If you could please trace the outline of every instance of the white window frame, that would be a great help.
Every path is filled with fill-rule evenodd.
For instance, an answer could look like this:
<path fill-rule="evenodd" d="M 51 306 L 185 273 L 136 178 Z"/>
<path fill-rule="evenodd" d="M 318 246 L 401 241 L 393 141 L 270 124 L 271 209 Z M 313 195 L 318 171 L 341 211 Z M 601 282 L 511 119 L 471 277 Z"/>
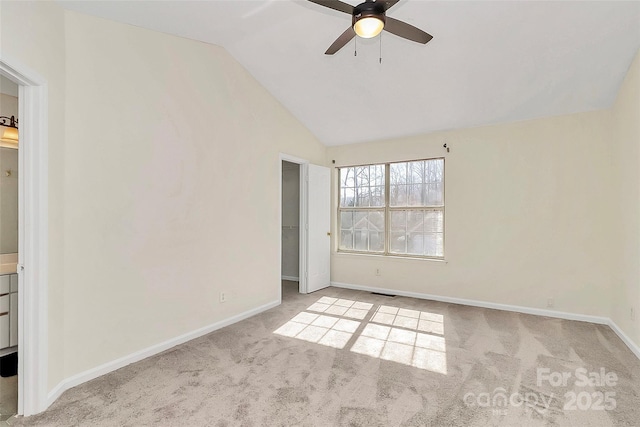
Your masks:
<path fill-rule="evenodd" d="M 446 251 L 446 222 L 445 208 L 446 180 L 445 176 L 446 166 L 445 157 L 435 157 L 431 158 L 409 160 L 355 165 L 348 165 L 337 167 L 338 171 L 337 188 L 337 209 L 336 213 L 337 223 L 337 228 L 336 249 L 338 253 L 406 258 L 413 258 L 439 260 L 444 260 Z M 392 164 L 406 163 L 426 161 L 432 160 L 443 160 L 443 201 L 441 206 L 390 206 L 390 170 Z M 442 233 L 443 245 L 442 256 L 433 256 L 390 252 L 391 234 L 391 211 L 442 211 L 443 227 Z M 341 201 L 342 194 L 341 189 L 342 180 L 341 173 L 341 169 L 369 166 L 376 166 L 378 165 L 384 166 L 385 174 L 385 181 L 384 185 L 385 201 L 383 207 L 341 207 Z M 384 251 L 366 251 L 351 249 L 340 249 L 342 225 L 341 224 L 341 212 L 368 211 L 379 211 L 384 210 L 385 229 L 384 230 Z"/>

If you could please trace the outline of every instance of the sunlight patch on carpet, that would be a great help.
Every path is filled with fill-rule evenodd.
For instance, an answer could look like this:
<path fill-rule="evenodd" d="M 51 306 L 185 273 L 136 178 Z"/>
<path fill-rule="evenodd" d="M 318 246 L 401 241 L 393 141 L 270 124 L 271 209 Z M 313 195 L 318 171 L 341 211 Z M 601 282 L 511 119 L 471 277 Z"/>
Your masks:
<path fill-rule="evenodd" d="M 328 314 L 347 317 L 361 320 L 365 318 L 368 313 L 373 306 L 373 304 L 345 299 L 340 299 L 328 297 L 323 297 L 306 309 L 312 311 L 320 312 Z"/>
<path fill-rule="evenodd" d="M 360 325 L 361 322 L 329 316 L 321 315 L 305 312 L 301 312 L 273 333 L 280 335 L 300 339 L 306 341 L 340 349 L 344 348 Z"/>
<path fill-rule="evenodd" d="M 322 297 L 304 311 L 297 314 L 288 322 L 273 332 L 279 335 L 298 339 L 343 350 L 352 341 L 351 352 L 407 365 L 441 374 L 447 375 L 446 344 L 444 336 L 444 315 L 384 305 L 377 307 L 368 321 L 364 321 L 374 308 L 374 304 L 358 301 L 326 297 Z"/>

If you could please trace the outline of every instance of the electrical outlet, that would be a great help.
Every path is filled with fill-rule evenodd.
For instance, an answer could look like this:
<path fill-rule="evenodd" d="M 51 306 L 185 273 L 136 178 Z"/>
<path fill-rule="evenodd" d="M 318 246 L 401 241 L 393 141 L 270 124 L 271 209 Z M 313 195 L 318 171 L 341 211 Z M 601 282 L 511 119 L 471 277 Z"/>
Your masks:
<path fill-rule="evenodd" d="M 227 298 L 227 294 L 224 292 L 220 292 L 219 299 L 220 303 L 222 303 L 226 302 Z"/>
<path fill-rule="evenodd" d="M 553 308 L 554 306 L 554 299 L 552 298 L 548 298 L 547 301 L 547 308 Z"/>
<path fill-rule="evenodd" d="M 381 272 L 379 268 L 376 268 L 375 271 L 375 275 L 377 276 L 381 276 Z"/>

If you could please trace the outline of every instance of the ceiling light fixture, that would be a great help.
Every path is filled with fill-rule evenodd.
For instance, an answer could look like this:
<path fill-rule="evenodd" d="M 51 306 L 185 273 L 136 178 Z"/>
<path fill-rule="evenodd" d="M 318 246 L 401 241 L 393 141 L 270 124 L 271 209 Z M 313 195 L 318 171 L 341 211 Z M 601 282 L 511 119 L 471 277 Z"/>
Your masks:
<path fill-rule="evenodd" d="M 383 2 L 365 2 L 355 7 L 353 11 L 352 25 L 355 32 L 359 37 L 366 38 L 371 38 L 380 34 L 384 27 L 385 23 L 385 10 Z"/>
<path fill-rule="evenodd" d="M 5 128 L 1 138 L 2 142 L 12 143 L 17 144 L 19 139 L 18 128 L 18 121 L 14 116 L 8 117 L 4 116 L 0 116 L 0 126 L 4 126 Z"/>

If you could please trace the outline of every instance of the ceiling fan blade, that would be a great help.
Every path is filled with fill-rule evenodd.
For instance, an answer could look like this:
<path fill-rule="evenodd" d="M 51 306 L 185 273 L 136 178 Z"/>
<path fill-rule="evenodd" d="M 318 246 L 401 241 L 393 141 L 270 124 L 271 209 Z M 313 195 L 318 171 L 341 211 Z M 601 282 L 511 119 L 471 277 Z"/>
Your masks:
<path fill-rule="evenodd" d="M 389 10 L 389 9 L 397 3 L 398 3 L 399 0 L 377 0 L 378 3 L 383 2 L 381 3 L 385 3 L 385 11 Z"/>
<path fill-rule="evenodd" d="M 433 36 L 409 24 L 387 16 L 385 25 L 384 26 L 384 30 L 406 39 L 420 43 L 425 44 L 431 40 Z"/>
<path fill-rule="evenodd" d="M 352 15 L 354 7 L 348 4 L 338 0 L 307 0 L 320 5 L 329 8 L 343 12 Z"/>
<path fill-rule="evenodd" d="M 356 34 L 352 27 L 350 27 L 342 33 L 327 50 L 325 53 L 327 55 L 332 55 L 338 51 L 347 44 L 350 40 L 354 38 Z"/>

